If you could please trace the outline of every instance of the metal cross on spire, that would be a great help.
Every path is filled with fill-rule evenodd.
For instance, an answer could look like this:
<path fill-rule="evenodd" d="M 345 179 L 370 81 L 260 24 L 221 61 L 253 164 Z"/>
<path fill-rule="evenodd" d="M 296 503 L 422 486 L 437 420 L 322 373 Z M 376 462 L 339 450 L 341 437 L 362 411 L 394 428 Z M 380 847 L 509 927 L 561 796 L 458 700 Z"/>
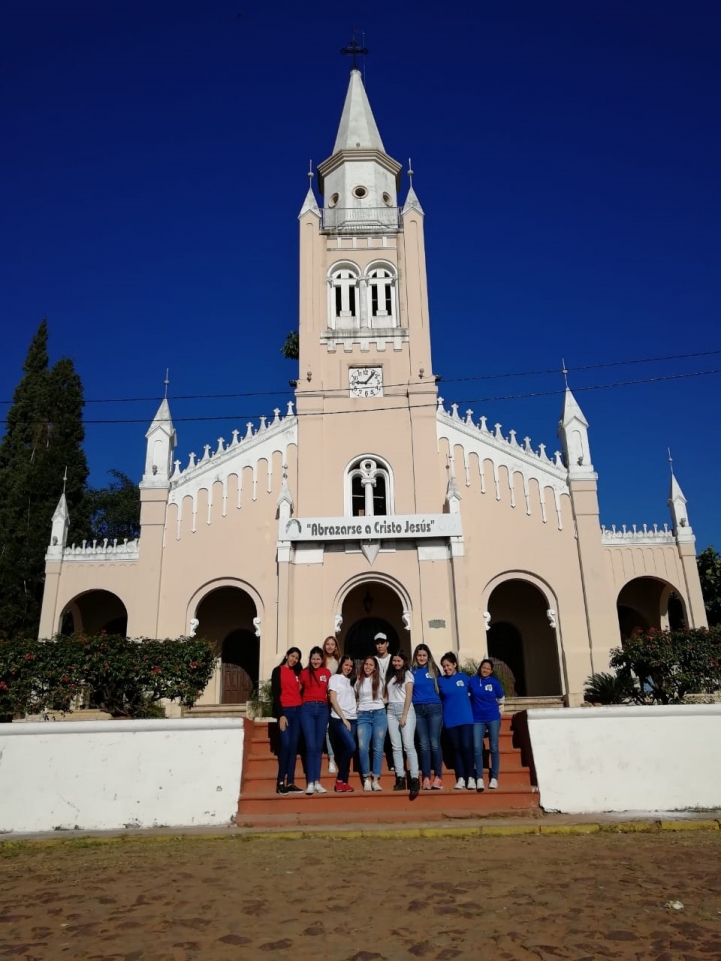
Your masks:
<path fill-rule="evenodd" d="M 567 390 L 569 386 L 568 381 L 568 370 L 565 363 L 565 358 L 562 358 L 562 373 L 564 377 L 565 385 Z"/>
<path fill-rule="evenodd" d="M 68 470 L 66 465 L 64 472 L 63 481 L 63 495 L 65 495 L 68 476 Z"/>
<path fill-rule="evenodd" d="M 673 460 L 670 447 L 668 449 L 668 460 L 670 468 L 671 475 L 673 476 L 674 472 L 673 467 Z"/>
<path fill-rule="evenodd" d="M 355 29 L 354 27 L 352 40 L 350 42 L 347 47 L 341 48 L 341 55 L 348 55 L 352 57 L 352 69 L 354 70 L 358 69 L 357 64 L 357 57 L 368 55 L 368 49 L 360 44 L 355 37 Z"/>
<path fill-rule="evenodd" d="M 170 382 L 169 379 L 169 368 L 166 368 L 166 374 L 164 382 L 165 392 L 164 390 L 164 395 L 165 399 L 167 399 L 168 391 L 168 387 Z"/>

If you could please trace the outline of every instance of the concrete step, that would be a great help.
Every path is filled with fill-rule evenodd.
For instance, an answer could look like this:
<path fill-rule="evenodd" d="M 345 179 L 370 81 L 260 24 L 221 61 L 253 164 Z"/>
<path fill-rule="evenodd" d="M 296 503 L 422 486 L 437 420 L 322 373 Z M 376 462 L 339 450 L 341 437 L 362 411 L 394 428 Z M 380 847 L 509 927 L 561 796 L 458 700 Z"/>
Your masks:
<path fill-rule="evenodd" d="M 506 698 L 505 705 L 506 716 L 526 710 L 530 709 L 561 708 L 565 706 L 563 696 L 538 696 L 536 697 L 518 697 Z"/>
<path fill-rule="evenodd" d="M 275 778 L 278 766 L 278 760 L 273 754 L 266 754 L 257 756 L 251 753 L 247 758 L 245 764 L 245 777 L 260 777 Z M 500 750 L 500 762 L 502 770 L 509 770 L 516 767 L 527 771 L 529 769 L 521 766 L 519 753 L 516 749 Z M 302 758 L 299 754 L 296 761 L 296 771 L 300 772 L 303 768 Z M 323 775 L 327 774 L 328 762 L 327 757 L 323 756 L 322 769 Z M 391 776 L 385 757 L 382 772 L 384 776 Z"/>
<path fill-rule="evenodd" d="M 259 796 L 275 792 L 277 768 L 277 763 L 272 775 L 251 773 L 247 768 L 243 778 L 243 797 Z M 499 779 L 507 786 L 531 788 L 529 769 L 516 765 L 500 766 Z M 396 775 L 383 771 L 380 781 L 385 791 L 392 791 Z M 329 791 L 333 790 L 337 776 L 324 773 L 321 776 L 321 783 Z M 452 789 L 455 783 L 455 776 L 451 770 L 444 771 L 444 783 L 448 789 Z M 306 784 L 305 776 L 300 765 L 296 767 L 296 784 L 304 788 Z M 359 773 L 353 772 L 350 779 L 351 786 L 358 790 L 362 790 L 362 783 Z M 487 786 L 490 777 L 488 769 L 485 769 L 485 782 Z"/>
<path fill-rule="evenodd" d="M 502 787 L 497 790 L 480 793 L 446 788 L 441 791 L 423 792 L 411 802 L 407 792 L 365 792 L 357 790 L 350 794 L 307 795 L 303 794 L 279 795 L 274 793 L 256 796 L 241 795 L 236 822 L 240 824 L 246 823 L 256 814 L 287 819 L 288 815 L 331 816 L 341 814 L 357 820 L 360 815 L 377 822 L 392 820 L 428 820 L 448 817 L 450 812 L 468 812 L 465 816 L 472 817 L 492 813 L 496 814 L 510 811 L 538 809 L 538 794 L 527 787 Z"/>
<path fill-rule="evenodd" d="M 247 704 L 205 704 L 203 705 L 197 705 L 191 708 L 182 708 L 182 717 L 214 717 L 243 718 L 247 716 Z"/>

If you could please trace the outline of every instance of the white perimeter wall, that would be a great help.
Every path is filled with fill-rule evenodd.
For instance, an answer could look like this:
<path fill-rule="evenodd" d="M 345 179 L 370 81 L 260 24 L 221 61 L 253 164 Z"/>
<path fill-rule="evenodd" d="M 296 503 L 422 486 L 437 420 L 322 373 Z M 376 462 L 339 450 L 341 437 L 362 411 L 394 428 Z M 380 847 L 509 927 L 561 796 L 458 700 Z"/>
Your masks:
<path fill-rule="evenodd" d="M 120 829 L 124 827 L 227 825 L 237 811 L 243 755 L 243 719 L 187 719 L 179 720 L 49 722 L 0 725 L 0 832 L 38 832 L 59 829 Z"/>
<path fill-rule="evenodd" d="M 721 806 L 721 705 L 682 705 L 678 706 L 623 706 L 528 711 L 529 729 L 543 810 L 576 813 L 638 811 L 667 811 Z"/>

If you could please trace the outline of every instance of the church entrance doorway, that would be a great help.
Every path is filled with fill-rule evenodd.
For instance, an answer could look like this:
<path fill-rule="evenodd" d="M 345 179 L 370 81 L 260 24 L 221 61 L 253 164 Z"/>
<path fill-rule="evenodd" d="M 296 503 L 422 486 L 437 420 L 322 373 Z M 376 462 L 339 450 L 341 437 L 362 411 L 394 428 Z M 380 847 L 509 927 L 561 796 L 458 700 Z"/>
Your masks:
<path fill-rule="evenodd" d="M 248 593 L 240 588 L 224 585 L 206 595 L 197 607 L 195 616 L 198 621 L 197 636 L 206 638 L 214 644 L 221 660 L 220 685 L 220 702 L 224 704 L 241 704 L 246 702 L 258 684 L 260 651 L 259 640 L 255 633 L 253 620 L 258 616 L 255 603 Z"/>
<path fill-rule="evenodd" d="M 403 623 L 403 605 L 397 593 L 386 584 L 374 581 L 365 581 L 352 589 L 345 598 L 342 609 L 342 629 L 339 635 L 339 641 L 343 653 L 347 653 L 357 660 L 376 653 L 373 639 L 376 633 L 383 632 L 388 636 L 389 648 L 391 654 L 401 649 L 410 655 L 410 636 Z"/>
<path fill-rule="evenodd" d="M 492 591 L 488 603 L 490 622 L 487 639 L 489 657 L 505 663 L 514 676 L 516 697 L 559 696 L 563 694 L 555 628 L 550 622 L 555 619 L 555 612 L 549 612 L 548 601 L 540 589 L 530 582 L 520 579 L 511 579 L 500 584 Z"/>
<path fill-rule="evenodd" d="M 651 577 L 639 577 L 628 582 L 619 593 L 617 604 L 620 631 L 622 640 L 630 638 L 637 631 L 645 632 L 651 628 L 660 629 L 681 629 L 687 626 L 685 606 L 681 598 L 667 582 Z"/>

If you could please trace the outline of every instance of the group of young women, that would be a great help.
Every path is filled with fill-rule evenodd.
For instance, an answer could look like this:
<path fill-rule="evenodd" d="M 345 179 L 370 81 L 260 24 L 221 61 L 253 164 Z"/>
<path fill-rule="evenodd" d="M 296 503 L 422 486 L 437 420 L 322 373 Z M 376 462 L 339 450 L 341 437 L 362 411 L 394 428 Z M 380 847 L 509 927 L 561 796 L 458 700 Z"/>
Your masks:
<path fill-rule="evenodd" d="M 491 764 L 489 790 L 498 788 L 499 760 L 499 737 L 504 700 L 503 687 L 493 673 L 493 661 L 484 658 L 475 677 L 459 672 L 457 658 L 451 651 L 443 656 L 439 670 L 427 645 L 417 645 L 410 665 L 403 651 L 390 656 L 387 636 L 380 631 L 375 637 L 376 654 L 357 662 L 348 654 L 342 656 L 335 636 L 327 637 L 322 647 L 312 647 L 307 668 L 302 667 L 300 649 L 292 646 L 272 674 L 273 708 L 280 736 L 276 793 L 289 794 L 303 791 L 295 783 L 295 765 L 301 730 L 305 739 L 306 795 L 327 793 L 320 781 L 323 749 L 327 747 L 329 774 L 336 774 L 335 793 L 350 793 L 355 789 L 349 784 L 351 761 L 358 751 L 363 791 L 379 791 L 386 734 L 390 735 L 396 791 L 406 791 L 406 761 L 410 778 L 410 799 L 423 790 L 442 790 L 441 730 L 445 727 L 453 752 L 457 790 L 484 791 L 483 752 L 484 738 L 488 735 Z"/>

